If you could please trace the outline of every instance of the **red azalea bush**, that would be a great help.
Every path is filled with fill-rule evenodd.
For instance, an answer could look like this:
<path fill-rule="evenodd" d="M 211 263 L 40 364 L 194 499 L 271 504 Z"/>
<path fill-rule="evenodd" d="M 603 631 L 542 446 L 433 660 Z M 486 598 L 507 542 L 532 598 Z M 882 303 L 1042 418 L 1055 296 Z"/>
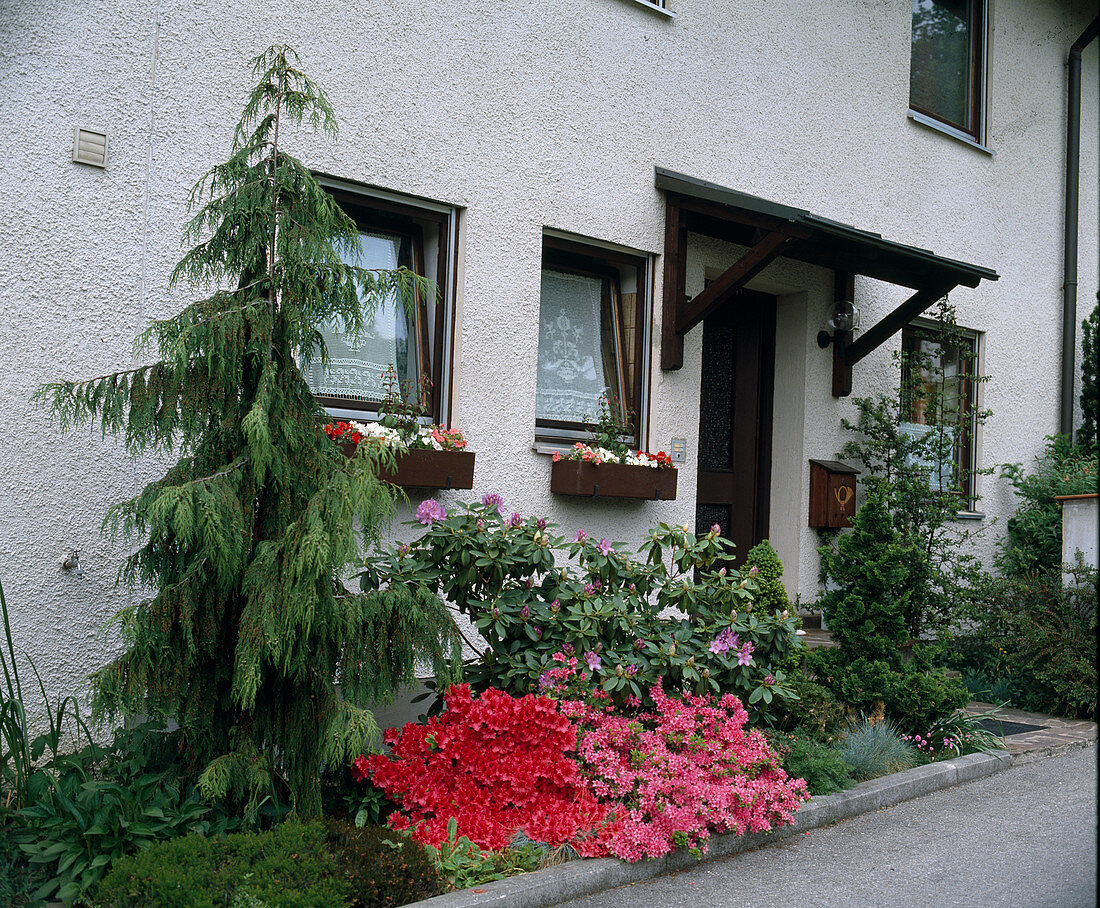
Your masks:
<path fill-rule="evenodd" d="M 737 698 L 729 693 L 719 699 L 687 695 L 679 700 L 667 697 L 659 683 L 649 691 L 656 709 L 629 719 L 608 705 L 576 700 L 563 701 L 561 710 L 578 728 L 578 757 L 592 790 L 601 801 L 622 807 L 620 822 L 609 837 L 608 852 L 629 862 L 658 857 L 681 845 L 702 851 L 711 833 L 761 831 L 793 822 L 793 813 L 809 795 L 804 779 L 790 779 L 760 732 L 744 733 L 748 715 Z"/>
<path fill-rule="evenodd" d="M 445 697 L 446 707 L 441 716 L 385 733 L 393 754 L 358 758 L 352 771 L 358 780 L 369 778 L 403 809 L 388 820 L 396 828 L 412 827 L 415 840 L 438 847 L 446 838 L 449 818 L 456 817 L 458 832 L 483 848 L 500 849 L 518 832 L 553 846 L 568 843 L 584 856 L 613 855 L 630 862 L 660 856 L 681 845 L 700 851 L 712 832 L 758 832 L 793 821 L 792 813 L 809 795 L 804 780 L 789 778 L 759 732 L 744 733 L 748 716 L 737 697 L 669 699 L 658 683 L 650 692 L 657 710 L 630 718 L 617 711 L 598 690 L 588 702 L 527 695 L 519 699 L 491 688 L 475 700 L 466 684 L 453 687 Z"/>
<path fill-rule="evenodd" d="M 437 847 L 446 840 L 449 818 L 456 817 L 458 832 L 482 848 L 500 849 L 507 845 L 517 831 L 552 846 L 570 843 L 583 855 L 606 854 L 603 844 L 616 827 L 611 808 L 599 804 L 580 774 L 578 764 L 567 756 L 576 750 L 576 730 L 551 699 L 530 695 L 518 698 L 490 688 L 475 700 L 468 685 L 456 685 L 445 695 L 445 710 L 424 725 L 407 724 L 402 731 L 387 730 L 385 740 L 392 750 L 390 756 L 359 757 L 352 770 L 357 779 L 369 778 L 403 809 L 390 815 L 389 822 L 395 829 L 412 827 L 415 840 Z"/>

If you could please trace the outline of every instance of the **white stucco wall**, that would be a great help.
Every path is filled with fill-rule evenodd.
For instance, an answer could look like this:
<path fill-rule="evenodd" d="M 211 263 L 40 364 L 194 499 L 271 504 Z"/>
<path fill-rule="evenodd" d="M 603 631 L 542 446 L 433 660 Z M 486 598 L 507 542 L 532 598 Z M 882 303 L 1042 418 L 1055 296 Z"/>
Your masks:
<path fill-rule="evenodd" d="M 8 202 L 0 239 L 0 566 L 18 642 L 36 659 L 52 694 L 70 691 L 110 653 L 101 625 L 126 599 L 112 584 L 126 546 L 104 540 L 97 530 L 106 507 L 156 475 L 156 464 L 128 460 L 115 443 L 84 434 L 60 436 L 28 401 L 32 388 L 53 378 L 95 375 L 132 364 L 131 339 L 150 318 L 173 312 L 182 300 L 165 287 L 179 248 L 187 189 L 211 163 L 224 157 L 250 78 L 245 58 L 280 40 L 295 46 L 307 71 L 327 89 L 343 130 L 338 145 L 302 135 L 294 152 L 320 171 L 463 208 L 453 413 L 478 455 L 475 493 L 500 491 L 508 508 L 631 542 L 656 520 L 693 522 L 701 331 L 687 336 L 684 370 L 659 371 L 660 306 L 654 308 L 649 447 L 667 448 L 673 436 L 690 440 L 675 503 L 573 501 L 549 496 L 547 459 L 532 452 L 542 230 L 556 228 L 658 255 L 663 247 L 664 201 L 653 185 L 655 164 L 794 206 L 998 271 L 1002 280 L 952 294 L 962 324 L 985 333 L 985 404 L 995 412 L 981 439 L 982 464 L 1030 460 L 1057 427 L 1066 51 L 1094 13 L 1089 2 L 997 0 L 994 6 L 988 155 L 907 119 L 910 5 L 869 0 L 811 4 L 796 0 L 679 3 L 672 21 L 622 0 L 429 5 L 400 0 L 330 6 L 281 0 L 262 3 L 120 2 L 110 11 L 53 0 L 0 0 L 0 188 Z M 839 418 L 853 411 L 829 393 L 830 354 L 813 344 L 831 300 L 830 271 L 779 260 L 751 284 L 780 296 L 771 536 L 787 562 L 789 587 L 810 602 L 816 591 L 816 535 L 806 528 L 809 457 L 829 457 L 840 445 Z M 1082 310 L 1096 298 L 1097 267 L 1097 55 L 1095 42 L 1085 55 L 1079 300 Z M 110 134 L 110 162 L 102 172 L 70 162 L 72 128 L 100 126 Z M 692 239 L 687 292 L 732 262 L 735 248 Z M 888 344 L 855 367 L 855 394 L 889 389 L 894 383 Z M 860 279 L 856 288 L 866 327 L 903 298 L 896 288 Z M 991 479 L 982 484 L 988 523 L 1012 513 L 1008 485 Z M 60 572 L 58 562 L 72 549 L 80 549 L 84 577 Z"/>

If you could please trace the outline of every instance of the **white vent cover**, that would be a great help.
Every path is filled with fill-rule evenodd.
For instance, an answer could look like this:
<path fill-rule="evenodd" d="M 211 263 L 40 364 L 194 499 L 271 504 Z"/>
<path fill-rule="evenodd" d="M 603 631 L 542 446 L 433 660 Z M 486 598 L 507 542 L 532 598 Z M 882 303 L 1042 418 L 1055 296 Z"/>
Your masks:
<path fill-rule="evenodd" d="M 102 168 L 106 165 L 107 147 L 107 135 L 103 132 L 77 127 L 74 130 L 73 161 Z"/>

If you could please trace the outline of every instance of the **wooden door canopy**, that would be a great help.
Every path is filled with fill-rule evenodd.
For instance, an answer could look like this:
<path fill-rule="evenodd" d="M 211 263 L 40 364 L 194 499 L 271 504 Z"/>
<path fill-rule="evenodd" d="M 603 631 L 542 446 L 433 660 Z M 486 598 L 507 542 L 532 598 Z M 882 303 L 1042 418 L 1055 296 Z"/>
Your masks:
<path fill-rule="evenodd" d="M 658 167 L 655 187 L 666 192 L 666 217 L 661 359 L 662 370 L 675 370 L 683 367 L 683 337 L 706 317 L 736 298 L 738 291 L 774 259 L 782 256 L 835 270 L 838 285 L 852 286 L 852 277 L 857 274 L 907 287 L 916 292 L 905 302 L 855 339 L 843 338 L 834 347 L 832 388 L 835 397 L 851 394 L 851 367 L 957 286 L 977 287 L 981 280 L 998 280 L 998 274 L 990 269 L 938 256 L 930 251 L 883 239 L 881 235 Z M 696 298 L 686 298 L 686 254 L 688 233 L 701 234 L 748 247 L 748 251 Z"/>

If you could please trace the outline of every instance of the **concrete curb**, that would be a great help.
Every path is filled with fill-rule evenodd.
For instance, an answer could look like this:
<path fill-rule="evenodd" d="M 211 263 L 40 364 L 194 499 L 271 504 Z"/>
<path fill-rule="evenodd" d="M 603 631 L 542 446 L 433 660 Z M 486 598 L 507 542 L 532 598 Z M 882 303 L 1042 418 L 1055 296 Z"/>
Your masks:
<path fill-rule="evenodd" d="M 973 754 L 919 767 L 863 783 L 842 792 L 810 799 L 799 808 L 793 825 L 766 832 L 738 836 L 730 834 L 712 836 L 704 861 L 721 858 L 759 847 L 836 822 L 1005 770 L 1016 763 L 1027 762 L 1044 754 L 1018 754 L 1015 758 L 1006 752 Z M 630 864 L 611 858 L 584 859 L 412 903 L 423 908 L 481 908 L 488 905 L 503 908 L 546 908 L 570 900 L 698 865 L 699 861 L 680 849 L 659 859 Z M 1052 752 L 1066 749 L 1062 746 L 1048 749 Z"/>

